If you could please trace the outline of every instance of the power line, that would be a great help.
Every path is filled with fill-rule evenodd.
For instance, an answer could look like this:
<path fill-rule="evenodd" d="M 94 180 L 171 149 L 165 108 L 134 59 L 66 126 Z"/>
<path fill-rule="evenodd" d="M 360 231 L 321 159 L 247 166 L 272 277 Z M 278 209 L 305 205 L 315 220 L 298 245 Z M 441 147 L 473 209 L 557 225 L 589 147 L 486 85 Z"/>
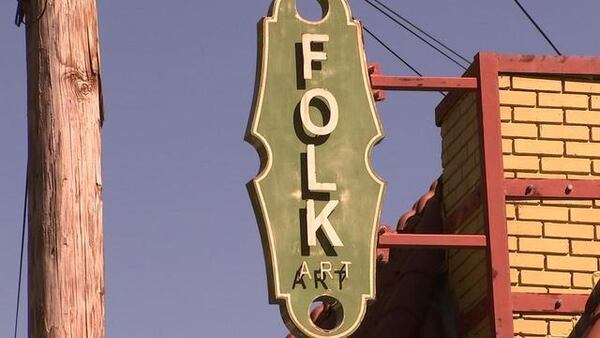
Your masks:
<path fill-rule="evenodd" d="M 530 21 L 546 40 L 551 46 L 558 55 L 562 56 L 562 54 L 550 39 L 527 11 L 521 4 L 518 0 L 514 0 L 515 2 L 521 10 L 527 17 Z"/>
<path fill-rule="evenodd" d="M 408 62 L 392 49 L 365 26 L 363 24 L 363 29 L 376 41 L 386 49 L 399 60 L 407 67 L 418 75 L 422 77 L 423 75 L 422 73 L 418 71 L 415 67 L 411 66 Z M 441 96 L 446 96 L 443 91 L 439 93 L 443 95 Z"/>
<path fill-rule="evenodd" d="M 382 2 L 378 0 L 372 0 L 393 14 L 397 17 L 405 22 L 409 25 L 441 46 L 468 64 L 472 63 L 466 58 L 457 52 L 453 49 L 442 42 L 441 41 L 425 31 L 405 17 L 399 14 L 399 13 Z"/>
<path fill-rule="evenodd" d="M 460 67 L 464 70 L 468 69 L 467 68 L 443 51 L 438 48 L 415 32 L 404 24 L 399 21 L 370 1 L 368 0 L 363 0 L 367 3 L 394 22 L 399 25 L 403 28 L 422 41 L 454 63 Z"/>
<path fill-rule="evenodd" d="M 28 176 L 28 168 L 26 173 L 24 197 L 23 206 L 22 223 L 21 234 L 20 253 L 19 268 L 18 281 L 16 305 L 15 322 L 14 327 L 14 338 L 17 338 L 18 332 L 19 311 L 20 305 L 20 300 L 22 280 L 22 276 L 24 256 L 24 245 L 25 241 L 26 221 L 27 210 L 28 190 L 29 181 Z"/>
<path fill-rule="evenodd" d="M 423 77 L 423 74 L 416 69 L 416 68 L 411 65 L 403 58 L 399 55 L 377 36 L 372 32 L 365 26 L 363 24 L 363 29 L 374 39 L 389 52 L 393 55 L 407 67 L 409 68 L 415 73 L 419 76 Z M 447 95 L 443 92 L 439 92 L 442 96 L 446 96 Z"/>
<path fill-rule="evenodd" d="M 365 31 L 382 46 L 389 52 L 393 55 L 406 66 L 409 68 L 415 73 L 420 76 L 423 76 L 421 72 L 420 72 L 406 61 L 406 60 L 399 55 L 393 50 L 384 42 L 367 28 L 366 26 L 363 26 L 364 31 Z"/>

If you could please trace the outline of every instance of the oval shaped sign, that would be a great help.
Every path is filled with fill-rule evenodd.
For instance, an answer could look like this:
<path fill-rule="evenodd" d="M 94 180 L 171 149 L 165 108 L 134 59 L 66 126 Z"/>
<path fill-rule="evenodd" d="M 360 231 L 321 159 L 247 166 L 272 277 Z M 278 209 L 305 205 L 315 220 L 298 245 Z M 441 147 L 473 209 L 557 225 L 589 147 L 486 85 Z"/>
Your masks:
<path fill-rule="evenodd" d="M 385 183 L 373 172 L 370 163 L 371 148 L 384 137 L 369 82 L 360 23 L 353 20 L 347 0 L 323 0 L 324 18 L 314 22 L 305 20 L 297 13 L 295 0 L 274 0 L 270 15 L 259 22 L 259 63 L 255 101 L 246 139 L 258 149 L 261 159 L 261 172 L 248 185 L 263 241 L 271 301 L 279 303 L 283 317 L 289 328 L 299 335 L 314 337 L 345 337 L 356 330 L 365 314 L 367 301 L 375 296 L 375 269 L 377 232 Z M 312 320 L 310 314 L 327 310 L 327 320 Z"/>

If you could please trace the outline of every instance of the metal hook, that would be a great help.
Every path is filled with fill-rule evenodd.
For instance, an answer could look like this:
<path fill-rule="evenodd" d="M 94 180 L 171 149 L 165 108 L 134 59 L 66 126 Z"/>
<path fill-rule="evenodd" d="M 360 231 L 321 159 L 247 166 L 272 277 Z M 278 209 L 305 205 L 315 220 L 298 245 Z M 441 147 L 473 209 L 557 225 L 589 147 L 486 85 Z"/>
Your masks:
<path fill-rule="evenodd" d="M 40 13 L 35 19 L 30 22 L 29 20 L 25 20 L 25 19 L 27 15 L 26 14 L 24 2 L 26 0 L 17 0 L 18 4 L 15 16 L 15 20 L 14 22 L 17 27 L 20 27 L 22 23 L 23 24 L 27 26 L 36 22 L 39 21 L 46 11 L 48 3 L 48 0 L 44 0 L 44 5 Z"/>
<path fill-rule="evenodd" d="M 24 23 L 25 13 L 24 6 L 22 2 L 22 0 L 17 0 L 18 3 L 15 16 L 14 22 L 17 27 L 19 27 Z"/>

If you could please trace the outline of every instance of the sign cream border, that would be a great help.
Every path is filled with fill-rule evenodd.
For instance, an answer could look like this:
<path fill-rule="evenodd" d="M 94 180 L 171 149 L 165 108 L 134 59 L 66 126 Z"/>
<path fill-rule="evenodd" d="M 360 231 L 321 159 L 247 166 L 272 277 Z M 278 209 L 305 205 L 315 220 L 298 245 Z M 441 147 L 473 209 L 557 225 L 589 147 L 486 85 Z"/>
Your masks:
<path fill-rule="evenodd" d="M 269 247 L 270 257 L 273 271 L 275 299 L 286 300 L 286 310 L 297 329 L 308 335 L 314 335 L 313 331 L 306 328 L 299 323 L 292 310 L 289 293 L 282 293 L 279 289 L 279 273 L 277 265 L 272 263 L 277 261 L 277 254 L 274 249 L 270 221 L 261 188 L 260 183 L 268 174 L 272 166 L 272 151 L 268 142 L 257 130 L 262 108 L 267 71 L 269 44 L 269 25 L 278 22 L 281 3 L 289 0 L 274 0 L 270 16 L 262 19 L 262 58 L 260 68 L 260 85 L 256 93 L 257 97 L 250 127 L 250 134 L 262 143 L 266 152 L 267 164 L 259 174 L 251 182 L 258 197 L 264 220 Z M 383 138 L 383 132 L 370 86 L 363 40 L 362 27 L 358 20 L 353 20 L 347 0 L 325 0 L 329 1 L 341 1 L 346 14 L 347 25 L 356 28 L 358 46 L 360 57 L 362 74 L 365 92 L 368 98 L 371 111 L 376 125 L 377 133 L 368 143 L 364 154 L 364 162 L 368 172 L 374 181 L 378 183 L 380 187 L 377 202 L 377 207 L 372 223 L 371 245 L 370 284 L 370 294 L 362 294 L 360 314 L 358 320 L 349 328 L 342 332 L 332 335 L 314 326 L 327 337 L 335 338 L 348 336 L 357 329 L 365 315 L 367 302 L 375 297 L 376 246 L 383 195 L 385 188 L 385 181 L 373 172 L 370 163 L 370 156 L 373 146 Z M 296 18 L 305 23 L 315 25 L 320 24 L 327 20 L 330 10 L 320 21 L 307 21 L 296 12 Z"/>

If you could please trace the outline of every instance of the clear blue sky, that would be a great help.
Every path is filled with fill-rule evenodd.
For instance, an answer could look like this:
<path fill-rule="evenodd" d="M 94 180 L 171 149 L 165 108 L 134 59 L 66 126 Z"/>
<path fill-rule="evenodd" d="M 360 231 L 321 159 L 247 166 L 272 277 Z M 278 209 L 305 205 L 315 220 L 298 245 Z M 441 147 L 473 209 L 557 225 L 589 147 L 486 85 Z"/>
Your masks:
<path fill-rule="evenodd" d="M 103 170 L 105 199 L 106 305 L 108 338 L 201 337 L 282 337 L 286 331 L 276 306 L 268 304 L 265 270 L 259 235 L 244 184 L 258 171 L 258 157 L 254 149 L 242 140 L 253 96 L 256 50 L 256 22 L 266 14 L 271 0 L 217 1 L 180 0 L 176 1 L 99 1 L 105 111 Z M 0 337 L 12 337 L 26 156 L 26 86 L 24 29 L 12 25 L 16 1 L 1 1 L 0 6 L 0 182 Z M 378 104 L 387 138 L 374 149 L 374 167 L 388 182 L 382 222 L 394 224 L 440 173 L 440 132 L 433 124 L 433 110 L 441 96 L 437 93 L 389 93 L 386 101 Z M 396 1 L 382 0 L 471 59 L 478 50 L 518 53 L 552 54 L 551 50 L 512 1 L 440 0 Z M 564 54 L 600 55 L 600 3 L 596 0 L 522 0 Z M 353 14 L 426 75 L 459 76 L 463 71 L 406 33 L 360 0 L 351 0 Z M 381 62 L 385 74 L 413 75 L 369 37 L 365 37 L 368 60 Z M 297 0 L 309 11 L 314 0 Z M 22 323 L 20 337 L 26 337 L 25 319 Z M 22 309 L 26 314 L 26 297 Z"/>

